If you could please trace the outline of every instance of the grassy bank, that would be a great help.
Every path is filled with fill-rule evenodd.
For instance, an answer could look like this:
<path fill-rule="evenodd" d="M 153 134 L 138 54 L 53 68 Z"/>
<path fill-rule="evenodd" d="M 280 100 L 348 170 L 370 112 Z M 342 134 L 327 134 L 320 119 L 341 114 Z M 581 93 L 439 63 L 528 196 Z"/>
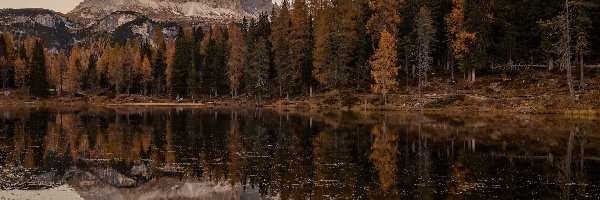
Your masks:
<path fill-rule="evenodd" d="M 420 94 L 415 85 L 408 84 L 389 96 L 387 105 L 384 105 L 381 96 L 363 91 L 320 91 L 311 96 L 298 95 L 285 98 L 270 94 L 263 96 L 264 101 L 262 107 L 278 110 L 313 111 L 330 110 L 365 111 L 374 111 L 378 110 L 395 111 L 457 112 L 462 113 L 487 112 L 492 113 L 562 114 L 577 115 L 598 115 L 600 111 L 600 81 L 600 77 L 591 77 L 586 80 L 586 86 L 577 88 L 576 98 L 569 97 L 566 82 L 561 74 L 550 73 L 543 71 L 533 71 L 512 77 L 506 74 L 482 77 L 475 83 L 469 83 L 465 81 L 451 81 L 447 79 L 434 80 L 423 86 Z M 10 90 L 11 96 L 0 96 L 0 105 L 93 105 L 116 106 L 146 106 L 209 107 L 223 106 L 232 107 L 256 107 L 254 97 L 245 95 L 234 98 L 228 95 L 215 96 L 198 96 L 194 98 L 179 99 L 128 94 L 115 95 L 105 92 L 83 95 L 53 95 L 46 99 L 38 99 L 28 96 L 26 92 Z"/>

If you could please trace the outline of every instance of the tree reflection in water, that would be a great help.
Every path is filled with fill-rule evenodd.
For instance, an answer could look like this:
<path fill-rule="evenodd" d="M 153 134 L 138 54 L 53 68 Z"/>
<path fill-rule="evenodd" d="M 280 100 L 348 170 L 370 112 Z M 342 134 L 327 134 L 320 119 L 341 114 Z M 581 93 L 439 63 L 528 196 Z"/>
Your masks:
<path fill-rule="evenodd" d="M 308 198 L 359 199 L 462 199 L 495 198 L 507 199 L 600 198 L 600 135 L 593 131 L 600 130 L 597 119 L 574 118 L 554 116 L 518 116 L 454 115 L 407 113 L 359 113 L 337 112 L 311 113 L 280 113 L 266 110 L 224 109 L 102 108 L 89 107 L 75 108 L 6 107 L 0 109 L 4 114 L 0 136 L 0 189 L 41 189 L 69 183 L 84 197 L 147 198 L 255 199 L 263 198 L 300 199 Z"/>

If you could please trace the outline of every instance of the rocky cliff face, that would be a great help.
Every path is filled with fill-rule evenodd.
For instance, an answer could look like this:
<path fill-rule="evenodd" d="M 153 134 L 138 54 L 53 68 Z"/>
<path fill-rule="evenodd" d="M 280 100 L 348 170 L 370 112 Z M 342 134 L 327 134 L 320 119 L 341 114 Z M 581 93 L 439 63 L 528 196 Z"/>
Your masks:
<path fill-rule="evenodd" d="M 260 12 L 270 10 L 273 6 L 270 0 L 85 0 L 69 13 L 70 16 L 83 19 L 99 19 L 117 11 L 133 11 L 141 13 L 155 20 L 164 21 L 172 21 L 176 20 L 185 21 L 205 21 L 231 19 L 238 19 L 249 16 L 254 16 Z"/>
<path fill-rule="evenodd" d="M 166 36 L 175 37 L 178 30 L 181 26 L 196 25 L 207 25 L 217 23 L 226 23 L 233 19 L 239 20 L 245 17 L 255 17 L 261 12 L 269 12 L 273 6 L 270 0 L 85 0 L 67 15 L 44 9 L 0 9 L 0 31 L 9 30 L 17 37 L 28 35 L 36 35 L 42 38 L 50 48 L 61 48 L 98 36 L 104 36 L 108 33 L 111 38 L 118 41 L 122 41 L 128 38 L 141 38 L 145 39 L 151 37 L 154 27 L 160 24 Z"/>

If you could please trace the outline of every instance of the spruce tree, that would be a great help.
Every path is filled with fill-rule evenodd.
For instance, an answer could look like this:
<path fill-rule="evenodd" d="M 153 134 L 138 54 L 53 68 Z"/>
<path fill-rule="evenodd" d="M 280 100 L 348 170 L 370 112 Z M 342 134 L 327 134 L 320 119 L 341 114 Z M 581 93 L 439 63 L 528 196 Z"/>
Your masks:
<path fill-rule="evenodd" d="M 157 25 L 155 28 L 153 38 L 152 64 L 152 74 L 154 78 L 154 87 L 156 92 L 165 92 L 167 85 L 166 76 L 167 64 L 165 56 L 167 52 L 166 49 L 166 45 L 164 39 L 164 35 L 160 26 Z"/>
<path fill-rule="evenodd" d="M 42 41 L 36 40 L 31 60 L 31 70 L 29 76 L 29 89 L 31 95 L 44 98 L 48 96 L 48 81 L 46 72 L 45 51 L 44 45 Z"/>
<path fill-rule="evenodd" d="M 170 90 L 172 96 L 176 96 L 178 97 L 187 95 L 187 91 L 188 79 L 189 75 L 188 75 L 190 67 L 191 59 L 189 48 L 189 41 L 186 36 L 184 31 L 180 30 L 177 38 L 175 42 L 175 51 L 172 70 L 171 74 L 171 86 Z"/>

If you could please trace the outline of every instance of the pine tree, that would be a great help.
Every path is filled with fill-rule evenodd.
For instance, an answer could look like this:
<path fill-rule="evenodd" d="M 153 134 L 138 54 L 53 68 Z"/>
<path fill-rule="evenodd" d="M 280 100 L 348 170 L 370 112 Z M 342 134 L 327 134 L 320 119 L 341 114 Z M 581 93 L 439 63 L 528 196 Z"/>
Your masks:
<path fill-rule="evenodd" d="M 167 48 L 165 42 L 165 38 L 161 28 L 158 24 L 154 30 L 153 40 L 152 57 L 151 62 L 152 60 L 152 72 L 154 79 L 154 87 L 157 92 L 165 92 L 167 87 L 166 74 L 167 68 L 167 64 L 165 56 L 167 53 Z"/>
<path fill-rule="evenodd" d="M 383 95 L 384 104 L 388 105 L 387 104 L 387 94 L 391 91 L 395 90 L 398 85 L 396 78 L 398 74 L 399 68 L 397 65 L 397 55 L 396 42 L 392 34 L 388 32 L 385 28 L 381 35 L 378 50 L 377 48 L 370 62 L 372 68 L 371 75 L 375 81 L 375 84 L 372 86 L 373 92 L 379 93 Z"/>
<path fill-rule="evenodd" d="M 11 76 L 14 70 L 14 62 L 16 58 L 15 46 L 12 35 L 8 32 L 0 32 L 0 60 L 2 60 L 0 63 L 0 77 L 2 80 L 2 88 L 9 87 L 12 78 Z"/>
<path fill-rule="evenodd" d="M 246 56 L 248 52 L 246 42 L 243 36 L 243 33 L 239 27 L 232 22 L 228 26 L 229 49 L 228 68 L 228 76 L 230 87 L 232 97 L 236 97 L 240 86 L 242 77 L 244 72 L 244 66 L 246 62 Z"/>
<path fill-rule="evenodd" d="M 304 71 L 312 71 L 312 42 L 311 44 L 312 34 L 311 32 L 312 28 L 311 17 L 310 17 L 306 0 L 294 0 L 291 15 L 290 52 L 291 52 L 290 67 L 293 73 L 291 78 L 294 82 L 294 86 L 301 86 L 310 87 L 310 82 L 311 74 Z M 308 77 L 304 77 L 305 73 Z"/>
<path fill-rule="evenodd" d="M 357 28 L 357 8 L 352 0 L 340 0 L 332 2 L 334 4 L 324 4 L 321 8 L 317 8 L 317 12 L 315 28 L 315 49 L 313 53 L 314 57 L 314 64 L 313 75 L 321 84 L 329 88 L 336 89 L 340 89 L 348 84 L 349 77 L 354 54 L 357 48 L 358 39 Z"/>
<path fill-rule="evenodd" d="M 433 20 L 431 16 L 431 11 L 426 7 L 422 7 L 416 17 L 415 22 L 415 30 L 417 37 L 417 67 L 419 70 L 419 94 L 422 85 L 424 81 L 427 81 L 427 73 L 430 69 L 433 58 L 431 55 L 432 51 L 432 45 L 434 41 L 435 35 L 435 28 L 433 25 Z"/>
<path fill-rule="evenodd" d="M 180 30 L 177 38 L 175 42 L 175 51 L 170 75 L 171 85 L 170 87 L 171 95 L 179 97 L 187 95 L 188 78 L 191 61 L 189 44 L 190 44 L 189 36 L 186 36 L 185 30 Z"/>
<path fill-rule="evenodd" d="M 87 71 L 85 74 L 85 80 L 84 78 L 85 84 L 85 89 L 95 90 L 97 88 L 98 84 L 98 80 L 97 59 L 96 55 L 92 53 L 89 57 L 88 60 L 88 64 Z"/>
<path fill-rule="evenodd" d="M 270 60 L 267 45 L 266 39 L 260 37 L 250 50 L 248 61 L 248 66 L 245 71 L 246 87 L 248 92 L 255 95 L 256 99 L 256 105 L 261 105 L 262 103 L 261 95 L 266 91 L 267 87 L 268 72 Z"/>
<path fill-rule="evenodd" d="M 29 76 L 29 91 L 31 95 L 44 98 L 48 96 L 48 81 L 47 77 L 45 52 L 44 43 L 40 40 L 36 40 L 33 50 L 31 61 L 31 70 Z"/>
<path fill-rule="evenodd" d="M 289 95 L 289 90 L 292 88 L 293 78 L 297 73 L 290 65 L 291 50 L 290 41 L 290 30 L 291 16 L 288 8 L 289 4 L 287 0 L 284 0 L 281 7 L 275 10 L 272 17 L 272 29 L 270 39 L 272 46 L 273 58 L 273 62 L 277 75 L 277 82 L 279 90 L 279 95 L 283 96 L 284 89 Z"/>
<path fill-rule="evenodd" d="M 226 64 L 226 57 L 225 55 L 227 51 L 223 35 L 223 31 L 220 25 L 218 24 L 213 26 L 209 35 L 204 36 L 209 38 L 204 40 L 209 42 L 202 45 L 201 50 L 203 54 L 201 53 L 204 59 L 202 74 L 203 86 L 210 90 L 216 97 L 218 94 L 218 90 L 226 83 L 225 79 L 226 79 L 225 73 L 227 65 Z"/>

